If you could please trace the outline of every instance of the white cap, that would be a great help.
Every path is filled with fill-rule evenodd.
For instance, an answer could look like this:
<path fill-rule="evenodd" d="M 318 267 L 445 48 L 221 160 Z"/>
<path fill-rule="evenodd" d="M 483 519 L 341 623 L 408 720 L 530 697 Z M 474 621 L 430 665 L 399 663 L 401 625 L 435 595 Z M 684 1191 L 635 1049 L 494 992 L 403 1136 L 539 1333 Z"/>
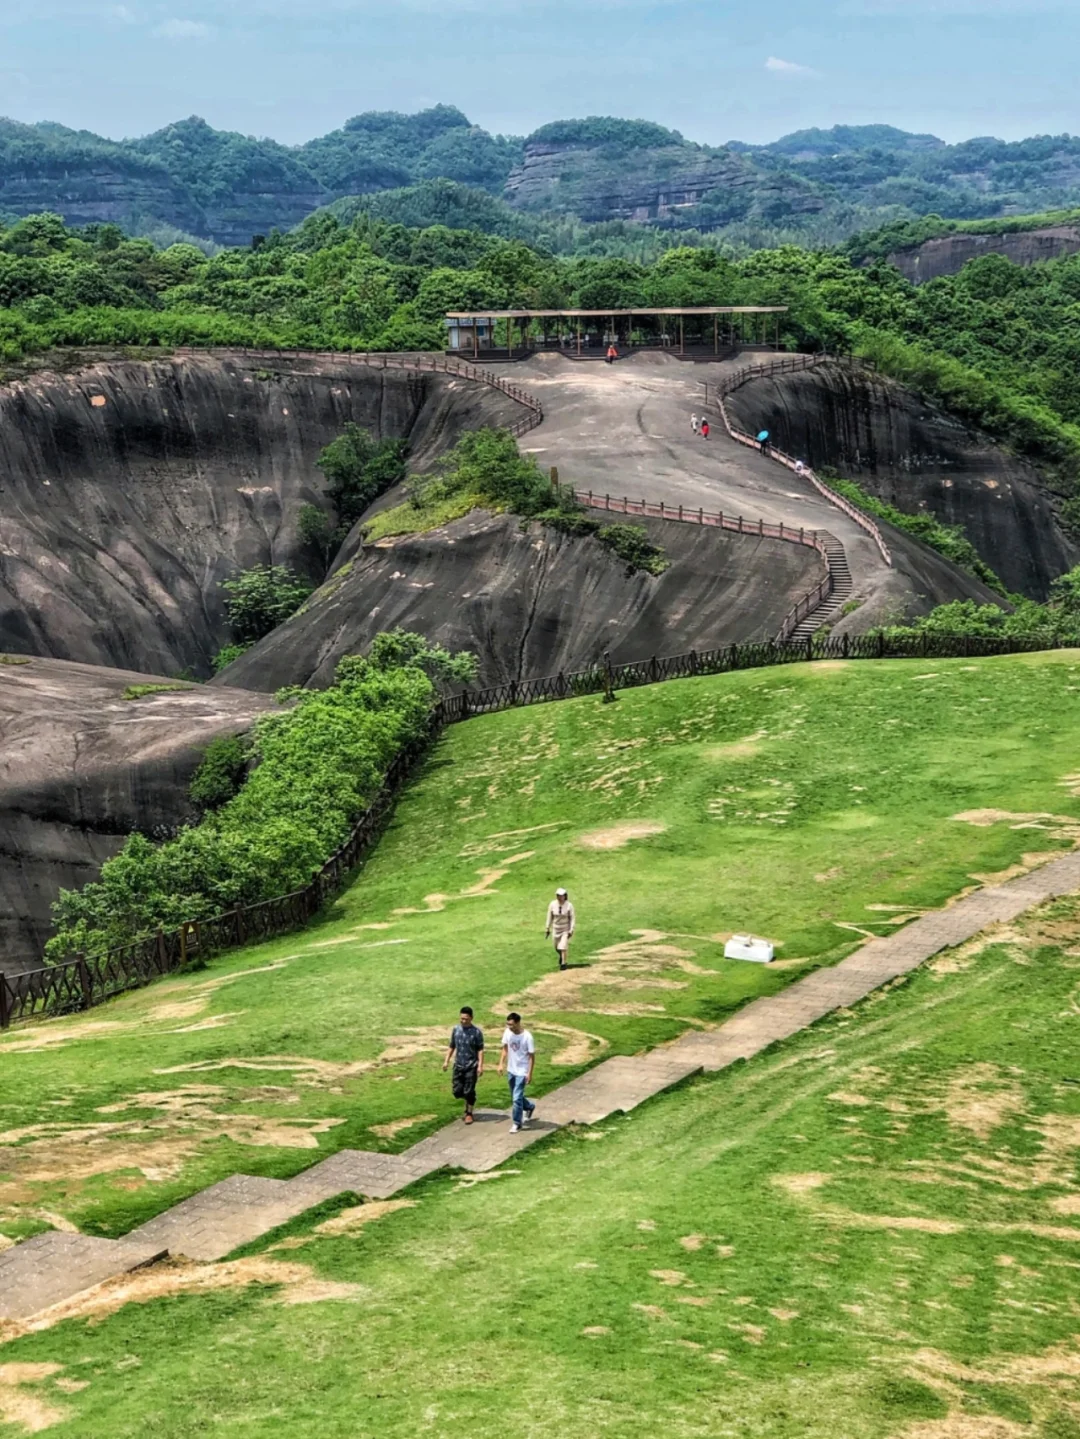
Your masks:
<path fill-rule="evenodd" d="M 567 889 L 559 887 L 556 891 L 556 896 L 567 896 Z"/>

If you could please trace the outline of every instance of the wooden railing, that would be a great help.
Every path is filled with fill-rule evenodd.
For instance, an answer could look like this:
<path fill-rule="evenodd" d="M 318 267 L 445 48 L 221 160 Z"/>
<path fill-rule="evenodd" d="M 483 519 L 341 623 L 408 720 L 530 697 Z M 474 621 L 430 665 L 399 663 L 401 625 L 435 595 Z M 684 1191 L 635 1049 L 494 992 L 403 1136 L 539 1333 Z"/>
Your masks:
<path fill-rule="evenodd" d="M 527 414 L 506 427 L 515 437 L 519 437 L 542 423 L 544 417 L 541 403 L 535 396 L 492 371 L 465 361 L 434 353 L 358 352 L 295 350 L 284 349 L 264 350 L 232 346 L 228 347 L 179 347 L 172 353 L 183 357 L 240 354 L 248 358 L 270 361 L 286 359 L 341 363 L 352 363 L 383 370 L 400 369 L 417 373 L 448 374 L 495 388 L 526 408 Z"/>
<path fill-rule="evenodd" d="M 781 374 L 807 371 L 828 364 L 860 364 L 870 368 L 869 362 L 852 357 L 824 354 L 792 355 L 766 364 L 750 366 L 735 372 L 719 382 L 716 389 L 717 407 L 727 433 L 736 442 L 753 449 L 761 449 L 757 439 L 734 424 L 730 418 L 725 402 L 726 396 L 751 381 Z M 834 490 L 801 461 L 774 446 L 770 442 L 764 452 L 770 458 L 808 479 L 822 495 L 868 533 L 875 541 L 885 563 L 892 567 L 891 554 L 875 521 Z"/>
<path fill-rule="evenodd" d="M 1050 635 L 1000 637 L 922 634 L 890 636 L 883 632 L 858 636 L 809 636 L 802 642 L 767 641 L 614 665 L 605 657 L 587 668 L 538 679 L 461 692 L 443 699 L 433 709 L 427 733 L 394 760 L 379 791 L 342 846 L 300 891 L 146 936 L 98 955 L 80 955 L 64 963 L 0 977 L 0 1027 L 37 1017 L 80 1011 L 228 948 L 275 937 L 303 927 L 346 882 L 377 841 L 398 794 L 446 725 L 505 709 L 627 689 L 662 681 L 817 660 L 972 657 L 1033 652 L 1080 645 L 1080 634 L 1066 638 Z"/>
<path fill-rule="evenodd" d="M 825 567 L 825 576 L 808 593 L 800 598 L 784 618 L 777 636 L 780 641 L 786 641 L 805 617 L 812 613 L 832 595 L 835 581 L 827 545 L 828 534 L 765 521 L 760 517 L 756 520 L 679 505 L 675 506 L 641 500 L 616 499 L 607 494 L 601 496 L 590 490 L 574 490 L 578 503 L 616 513 L 651 517 L 718 528 L 745 535 L 765 537 L 812 547 L 820 554 Z"/>

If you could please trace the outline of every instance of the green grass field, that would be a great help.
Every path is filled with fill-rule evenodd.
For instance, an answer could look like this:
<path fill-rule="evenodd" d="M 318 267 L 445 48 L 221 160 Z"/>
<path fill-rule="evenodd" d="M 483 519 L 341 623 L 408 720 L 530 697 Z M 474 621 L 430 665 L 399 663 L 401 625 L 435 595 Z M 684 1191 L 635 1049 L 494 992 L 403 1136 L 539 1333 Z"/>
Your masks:
<path fill-rule="evenodd" d="M 661 685 L 624 694 L 610 707 L 593 698 L 481 718 L 448 731 L 366 870 L 323 922 L 301 935 L 224 957 L 204 972 L 168 981 L 82 1016 L 14 1031 L 0 1040 L 0 1231 L 10 1239 L 66 1220 L 89 1232 L 120 1234 L 188 1194 L 235 1171 L 289 1177 L 339 1146 L 403 1149 L 457 1112 L 438 1067 L 450 1024 L 464 1001 L 496 1035 L 511 1001 L 525 1013 L 540 1042 L 539 1093 L 604 1055 L 633 1052 L 724 1017 L 739 1006 L 961 892 L 973 882 L 1074 842 L 1080 821 L 1077 737 L 1080 655 L 1064 653 L 975 661 L 800 666 Z M 542 935 L 546 902 L 557 883 L 568 884 L 580 915 L 573 970 L 559 976 Z M 723 938 L 745 929 L 775 940 L 781 960 L 769 968 L 723 960 Z M 491 1076 L 481 1100 L 503 1104 L 504 1087 Z"/>
<path fill-rule="evenodd" d="M 0 1350 L 0 1415 L 64 1435 L 181 1438 L 195 1434 L 346 1439 L 494 1431 L 582 1439 L 604 1434 L 818 1439 L 1076 1439 L 1080 1434 L 1080 1182 L 1080 1070 L 1075 1036 L 1080 1006 L 1080 904 L 1073 899 L 1027 917 L 1012 930 L 939 958 L 910 980 L 753 1061 L 658 1098 L 631 1116 L 555 1137 L 481 1182 L 442 1175 L 414 1188 L 405 1203 L 327 1206 L 223 1265 L 162 1265 L 78 1305 L 66 1322 L 13 1340 Z"/>

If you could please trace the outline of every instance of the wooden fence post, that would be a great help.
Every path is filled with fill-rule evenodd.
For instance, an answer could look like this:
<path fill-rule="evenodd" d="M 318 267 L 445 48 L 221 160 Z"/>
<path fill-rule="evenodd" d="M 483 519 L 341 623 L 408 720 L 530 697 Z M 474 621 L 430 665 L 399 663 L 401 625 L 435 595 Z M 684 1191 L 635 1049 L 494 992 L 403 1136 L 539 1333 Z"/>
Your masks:
<path fill-rule="evenodd" d="M 89 1009 L 92 1005 L 92 989 L 90 972 L 86 960 L 85 953 L 77 953 L 76 961 L 79 977 L 82 1005 L 82 1009 Z"/>

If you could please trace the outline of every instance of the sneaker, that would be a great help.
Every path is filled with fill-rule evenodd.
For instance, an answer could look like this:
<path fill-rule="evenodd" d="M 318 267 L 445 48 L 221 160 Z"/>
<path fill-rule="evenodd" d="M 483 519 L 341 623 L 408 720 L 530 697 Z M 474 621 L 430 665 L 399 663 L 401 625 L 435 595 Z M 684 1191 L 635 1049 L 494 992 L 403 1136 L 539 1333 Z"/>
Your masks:
<path fill-rule="evenodd" d="M 510 1127 L 510 1133 L 515 1133 L 520 1132 L 521 1126 L 518 1124 L 514 1124 L 512 1123 Z"/>

